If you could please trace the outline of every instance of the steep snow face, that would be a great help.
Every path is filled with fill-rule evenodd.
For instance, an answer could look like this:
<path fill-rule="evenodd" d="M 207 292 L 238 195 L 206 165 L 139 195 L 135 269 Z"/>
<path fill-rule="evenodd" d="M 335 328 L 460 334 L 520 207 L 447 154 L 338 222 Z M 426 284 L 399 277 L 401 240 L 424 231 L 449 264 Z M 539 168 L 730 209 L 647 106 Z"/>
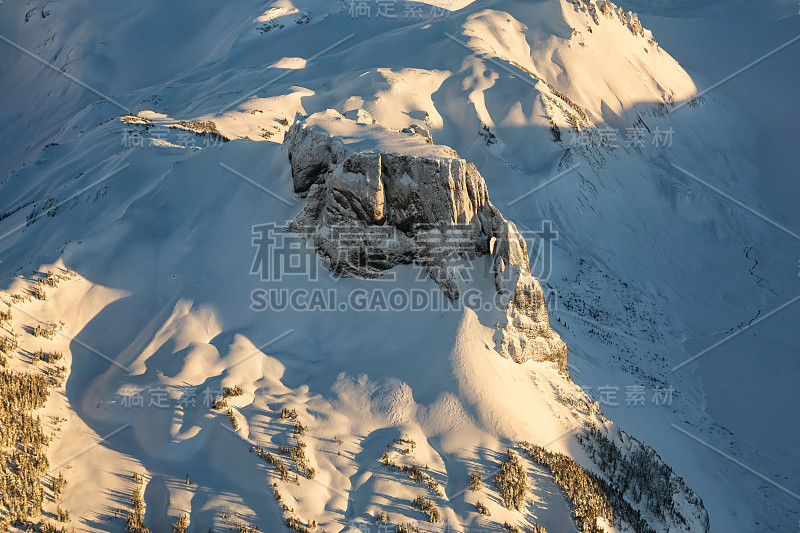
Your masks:
<path fill-rule="evenodd" d="M 510 12 L 488 9 L 469 15 L 463 25 L 462 34 L 469 46 L 482 53 L 513 65 L 529 75 L 536 91 L 567 109 L 563 112 L 580 114 L 574 118 L 580 123 L 588 121 L 610 123 L 627 118 L 637 104 L 679 102 L 691 98 L 697 90 L 691 79 L 678 63 L 660 48 L 650 32 L 642 27 L 635 13 L 627 12 L 604 0 L 577 0 L 573 2 L 548 2 L 529 9 Z"/>
<path fill-rule="evenodd" d="M 660 48 L 650 32 L 642 28 L 635 13 L 626 12 L 606 1 L 581 0 L 573 2 L 544 2 L 507 10 L 487 9 L 468 15 L 456 37 L 478 53 L 482 61 L 465 63 L 461 69 L 472 73 L 464 80 L 471 88 L 468 97 L 481 123 L 493 128 L 496 135 L 506 129 L 537 126 L 558 137 L 576 129 L 585 130 L 599 125 L 623 131 L 634 126 L 638 118 L 653 106 L 688 100 L 696 93 L 696 87 L 684 70 Z M 521 87 L 510 102 L 505 103 L 498 98 L 503 82 L 484 71 L 493 64 L 511 72 L 529 87 Z M 499 149 L 517 158 L 526 156 L 518 140 L 506 148 L 509 137 L 498 135 Z M 528 162 L 525 167 L 534 167 L 532 153 Z"/>

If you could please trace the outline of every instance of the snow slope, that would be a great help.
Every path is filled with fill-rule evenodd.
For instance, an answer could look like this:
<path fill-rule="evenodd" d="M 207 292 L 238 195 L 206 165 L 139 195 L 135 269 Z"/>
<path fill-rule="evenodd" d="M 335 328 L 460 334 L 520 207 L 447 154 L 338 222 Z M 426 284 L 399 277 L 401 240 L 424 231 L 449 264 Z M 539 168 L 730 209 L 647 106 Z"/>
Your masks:
<path fill-rule="evenodd" d="M 630 16 L 600 2 L 462 1 L 451 11 L 413 18 L 352 15 L 343 3 L 283 0 L 271 3 L 141 5 L 109 9 L 95 2 L 3 3 L 0 34 L 110 97 L 107 101 L 5 43 L 0 51 L 2 105 L 0 171 L 0 274 L 7 298 L 31 288 L 30 270 L 70 268 L 79 275 L 48 291 L 48 300 L 23 302 L 15 316 L 23 350 L 61 349 L 70 367 L 65 389 L 46 406 L 46 414 L 66 418 L 49 452 L 50 465 L 64 464 L 69 483 L 62 503 L 80 531 L 123 530 L 117 509 L 127 507 L 134 471 L 145 475 L 146 522 L 153 532 L 167 530 L 180 513 L 188 513 L 193 531 L 228 527 L 238 519 L 277 531 L 284 515 L 272 494 L 275 481 L 286 505 L 329 531 L 344 531 L 384 509 L 393 523 L 424 518 L 409 501 L 426 490 L 378 462 L 395 438 L 417 443 L 408 464 L 426 465 L 444 494 L 428 493 L 454 527 L 484 523 L 467 488 L 468 472 L 479 471 L 488 482 L 507 448 L 524 439 L 563 453 L 592 468 L 574 433 L 592 423 L 611 426 L 583 393 L 599 401 L 601 387 L 618 387 L 618 404 L 600 401 L 602 413 L 658 452 L 705 502 L 713 532 L 794 528 L 796 499 L 672 428 L 672 423 L 734 456 L 782 486 L 798 492 L 796 449 L 764 450 L 730 414 L 750 406 L 746 389 L 733 410 L 723 405 L 725 357 L 715 352 L 675 372 L 669 370 L 725 335 L 791 298 L 796 265 L 790 240 L 676 168 L 680 167 L 759 210 L 762 163 L 749 122 L 722 95 L 691 99 L 702 87 Z M 418 123 L 480 170 L 495 205 L 531 237 L 547 219 L 559 235 L 554 247 L 532 248 L 532 270 L 557 297 L 550 323 L 568 344 L 571 383 L 546 362 L 517 364 L 494 351 L 492 312 L 466 308 L 384 311 L 257 310 L 252 291 L 318 289 L 344 303 L 383 286 L 439 294 L 438 287 L 410 266 L 395 267 L 387 280 L 330 279 L 309 249 L 300 255 L 321 274 L 315 283 L 302 276 L 273 281 L 254 275 L 253 225 L 286 223 L 300 212 L 282 139 L 297 112 L 308 114 L 328 109 L 347 114 L 361 109 L 395 131 Z M 551 531 L 573 531 L 569 507 L 547 472 L 530 463 L 533 504 L 524 514 L 503 509 L 490 483 L 483 494 L 494 524 L 540 522 Z M 276 480 L 272 469 L 248 448 L 290 445 L 294 421 L 279 417 L 283 408 L 294 409 L 308 430 L 305 453 L 317 476 L 298 484 Z M 791 322 L 774 323 L 784 365 L 770 360 L 766 380 L 792 366 Z M 207 404 L 221 387 L 241 386 L 243 395 L 227 399 L 238 428 Z M 20 327 L 60 319 L 69 337 L 43 342 Z M 468 264 L 480 295 L 493 291 L 486 257 Z M 626 405 L 626 387 L 645 386 L 645 405 Z M 654 386 L 675 389 L 669 406 L 651 402 Z M 210 120 L 216 125 L 213 137 L 190 132 Z M 761 354 L 739 363 L 761 370 Z M 187 404 L 187 389 L 197 392 L 196 405 Z M 767 430 L 775 426 L 773 414 L 762 417 Z M 128 405 L 141 392 L 144 406 Z"/>

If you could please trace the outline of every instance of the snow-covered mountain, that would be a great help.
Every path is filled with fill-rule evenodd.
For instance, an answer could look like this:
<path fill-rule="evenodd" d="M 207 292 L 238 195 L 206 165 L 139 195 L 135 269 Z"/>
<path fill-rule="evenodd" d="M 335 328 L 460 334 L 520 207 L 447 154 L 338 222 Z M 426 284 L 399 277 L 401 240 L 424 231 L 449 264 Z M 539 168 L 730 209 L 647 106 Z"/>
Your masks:
<path fill-rule="evenodd" d="M 337 2 L 314 0 L 219 3 L 147 2 L 122 6 L 57 1 L 0 3 L 0 87 L 7 100 L 0 108 L 0 265 L 4 367 L 43 378 L 3 374 L 5 405 L 3 520 L 15 519 L 19 500 L 44 513 L 29 520 L 84 531 L 222 531 L 473 531 L 726 531 L 792 530 L 797 524 L 797 414 L 780 412 L 790 392 L 769 392 L 770 382 L 794 388 L 797 367 L 791 315 L 779 311 L 798 291 L 793 226 L 762 199 L 765 166 L 753 117 L 684 69 L 629 8 L 635 7 L 669 30 L 664 14 L 714 13 L 716 3 L 638 2 L 624 9 L 604 0 Z M 735 395 L 737 368 L 757 369 L 759 380 Z"/>

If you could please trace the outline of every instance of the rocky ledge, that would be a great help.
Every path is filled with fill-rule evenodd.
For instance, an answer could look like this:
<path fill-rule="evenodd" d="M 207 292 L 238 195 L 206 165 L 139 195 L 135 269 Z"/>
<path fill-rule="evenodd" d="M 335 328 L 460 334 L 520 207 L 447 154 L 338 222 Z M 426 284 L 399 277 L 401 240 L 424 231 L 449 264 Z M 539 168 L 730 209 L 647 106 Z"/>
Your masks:
<path fill-rule="evenodd" d="M 284 141 L 290 161 L 295 192 L 307 199 L 304 209 L 286 228 L 313 241 L 315 249 L 326 268 L 341 276 L 375 278 L 397 265 L 414 263 L 422 266 L 448 297 L 455 300 L 461 296 L 463 281 L 453 263 L 489 254 L 493 257 L 495 285 L 504 313 L 497 341 L 498 352 L 520 363 L 527 360 L 553 361 L 566 373 L 566 345 L 550 327 L 544 298 L 538 280 L 531 275 L 526 244 L 516 227 L 491 204 L 485 182 L 473 164 L 462 159 L 449 147 L 433 144 L 430 134 L 419 126 L 399 132 L 385 128 L 362 111 L 351 120 L 332 110 L 305 117 L 298 114 Z"/>

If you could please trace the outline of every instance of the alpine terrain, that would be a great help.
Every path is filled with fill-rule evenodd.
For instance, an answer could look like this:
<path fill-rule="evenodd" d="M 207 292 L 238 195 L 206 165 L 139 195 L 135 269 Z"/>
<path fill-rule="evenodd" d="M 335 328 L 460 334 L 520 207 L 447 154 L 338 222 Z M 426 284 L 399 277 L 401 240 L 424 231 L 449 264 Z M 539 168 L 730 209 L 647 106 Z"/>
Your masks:
<path fill-rule="evenodd" d="M 103 3 L 95 0 L 0 1 L 0 313 L 0 531 L 175 532 L 675 532 L 796 531 L 800 527 L 799 374 L 797 330 L 800 294 L 796 131 L 800 20 L 794 2 L 645 0 L 300 0 Z"/>

